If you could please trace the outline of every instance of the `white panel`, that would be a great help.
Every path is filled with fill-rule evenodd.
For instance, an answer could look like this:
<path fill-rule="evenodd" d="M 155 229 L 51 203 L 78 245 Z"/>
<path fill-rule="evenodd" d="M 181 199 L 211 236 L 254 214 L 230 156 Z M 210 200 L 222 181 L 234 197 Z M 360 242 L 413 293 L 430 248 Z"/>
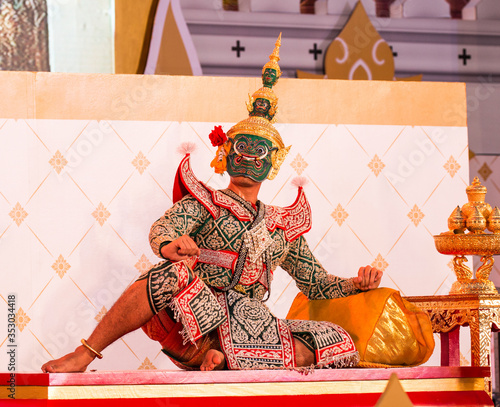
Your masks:
<path fill-rule="evenodd" d="M 482 0 L 477 7 L 477 16 L 478 20 L 496 20 L 500 19 L 500 2 L 497 0 Z"/>
<path fill-rule="evenodd" d="M 49 44 L 49 51 L 51 71 L 56 72 L 114 73 L 114 0 L 47 0 L 48 12 Z"/>
<path fill-rule="evenodd" d="M 198 145 L 192 160 L 194 174 L 216 188 L 225 188 L 228 178 L 214 175 L 209 165 L 214 153 L 207 142 L 207 136 L 215 123 L 128 122 L 124 121 L 98 122 L 59 120 L 18 121 L 0 120 L 0 164 L 3 176 L 0 186 L 0 269 L 6 271 L 0 293 L 4 298 L 10 293 L 16 293 L 18 310 L 22 307 L 27 323 L 17 333 L 19 348 L 18 370 L 37 371 L 45 361 L 72 351 L 83 337 L 88 337 L 102 311 L 108 310 L 124 289 L 146 269 L 159 260 L 152 254 L 147 238 L 150 226 L 171 204 L 171 191 L 176 168 L 181 158 L 176 147 L 187 140 Z M 468 180 L 467 129 L 460 128 L 350 125 L 304 125 L 279 123 L 277 127 L 285 141 L 292 148 L 276 179 L 264 183 L 260 198 L 267 203 L 283 206 L 293 203 L 297 191 L 289 182 L 299 174 L 308 180 L 305 190 L 313 211 L 313 229 L 306 235 L 311 248 L 326 269 L 335 274 L 347 277 L 355 275 L 359 266 L 379 261 L 385 270 L 383 285 L 398 289 L 405 295 L 447 294 L 455 278 L 448 264 L 450 259 L 436 252 L 431 235 L 447 230 L 447 218 L 456 203 L 464 203 L 464 189 Z M 138 331 L 123 338 L 104 351 L 104 359 L 94 362 L 89 368 L 101 370 L 130 370 L 151 362 L 155 368 L 170 369 L 174 366 L 160 352 L 160 347 Z M 298 289 L 285 272 L 277 269 L 268 306 L 281 318 L 286 314 Z M 58 174 L 50 162 L 57 152 L 70 160 Z M 10 214 L 18 202 L 26 213 L 17 224 Z M 100 203 L 104 215 L 99 223 L 93 214 Z M 346 216 L 340 224 L 332 214 L 339 213 L 339 204 Z M 7 366 L 6 352 L 0 352 L 0 365 Z M 457 172 L 447 170 L 446 165 L 453 158 Z M 0 326 L 0 337 L 6 338 L 6 323 Z M 417 214 L 418 222 L 410 220 L 409 213 Z M 492 161 L 488 163 L 496 171 L 500 171 Z M 231 125 L 222 123 L 226 132 Z"/>
<path fill-rule="evenodd" d="M 403 6 L 404 8 L 404 16 L 410 18 L 431 18 L 450 17 L 450 9 L 448 3 L 444 0 L 406 0 Z"/>
<path fill-rule="evenodd" d="M 266 12 L 289 13 L 300 13 L 300 1 L 280 0 L 268 1 L 270 0 L 250 0 L 250 10 L 254 12 Z"/>

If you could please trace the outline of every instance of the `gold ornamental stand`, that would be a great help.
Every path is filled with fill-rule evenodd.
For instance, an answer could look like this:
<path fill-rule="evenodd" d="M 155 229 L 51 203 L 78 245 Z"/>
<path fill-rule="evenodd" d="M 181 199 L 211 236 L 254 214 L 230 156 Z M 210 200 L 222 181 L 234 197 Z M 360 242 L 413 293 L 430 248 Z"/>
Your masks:
<path fill-rule="evenodd" d="M 466 294 L 458 294 L 456 295 L 405 297 L 405 299 L 413 303 L 428 314 L 432 324 L 433 332 L 440 334 L 441 350 L 441 366 L 460 366 L 459 330 L 463 326 L 469 326 L 471 339 L 471 366 L 491 366 L 490 350 L 491 344 L 491 332 L 500 331 L 500 295 Z M 491 377 L 485 379 L 485 391 L 492 396 Z"/>
<path fill-rule="evenodd" d="M 485 234 L 487 233 L 475 234 L 471 233 L 465 234 L 444 234 L 434 236 L 436 248 L 440 254 L 454 255 L 453 261 L 454 271 L 457 277 L 457 281 L 453 283 L 452 287 L 449 295 L 460 294 L 499 295 L 493 282 L 488 279 L 494 263 L 493 255 L 500 255 L 500 234 Z M 473 255 L 481 256 L 481 264 L 475 272 L 476 278 L 473 278 L 473 272 L 465 263 L 469 260 L 464 256 Z"/>
<path fill-rule="evenodd" d="M 457 280 L 453 284 L 449 295 L 437 296 L 407 297 L 405 298 L 426 312 L 430 318 L 434 332 L 440 334 L 441 344 L 441 366 L 460 366 L 459 331 L 462 326 L 470 326 L 471 344 L 471 366 L 491 366 L 491 332 L 500 331 L 500 297 L 493 282 L 488 279 L 494 263 L 493 256 L 500 254 L 500 211 L 498 207 L 493 208 L 484 201 L 486 190 L 476 177 L 471 185 L 466 188 L 469 202 L 453 211 L 448 220 L 449 231 L 434 236 L 435 246 L 439 253 L 454 256 L 453 265 Z M 481 264 L 475 273 L 465 264 L 468 260 L 466 256 L 481 256 Z M 491 375 L 485 381 L 485 391 L 492 396 Z M 486 229 L 492 232 L 487 234 Z"/>

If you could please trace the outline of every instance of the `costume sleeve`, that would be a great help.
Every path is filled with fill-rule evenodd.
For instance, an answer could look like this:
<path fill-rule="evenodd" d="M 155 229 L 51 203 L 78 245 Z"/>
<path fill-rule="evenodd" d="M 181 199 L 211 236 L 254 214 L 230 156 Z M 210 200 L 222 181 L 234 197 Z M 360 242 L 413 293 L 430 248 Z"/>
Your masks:
<path fill-rule="evenodd" d="M 210 217 L 209 212 L 194 198 L 189 194 L 182 199 L 174 204 L 165 214 L 152 225 L 149 236 L 150 245 L 153 251 L 157 256 L 161 257 L 161 248 L 184 234 L 193 237 L 196 233 Z"/>
<path fill-rule="evenodd" d="M 353 283 L 352 278 L 346 279 L 338 277 L 328 274 L 312 253 L 304 237 L 301 236 L 292 242 L 284 261 L 280 266 L 289 273 L 296 283 L 298 288 L 311 300 L 320 299 L 331 299 L 340 297 L 344 297 L 361 292 L 355 288 Z"/>

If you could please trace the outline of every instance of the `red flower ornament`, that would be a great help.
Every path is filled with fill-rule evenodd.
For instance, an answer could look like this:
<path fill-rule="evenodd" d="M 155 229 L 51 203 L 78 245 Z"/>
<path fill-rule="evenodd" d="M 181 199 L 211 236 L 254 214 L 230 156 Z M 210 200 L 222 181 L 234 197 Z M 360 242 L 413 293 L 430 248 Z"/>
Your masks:
<path fill-rule="evenodd" d="M 217 147 L 222 145 L 227 141 L 227 137 L 225 133 L 222 129 L 222 126 L 215 126 L 214 128 L 209 135 L 209 136 L 212 146 Z"/>

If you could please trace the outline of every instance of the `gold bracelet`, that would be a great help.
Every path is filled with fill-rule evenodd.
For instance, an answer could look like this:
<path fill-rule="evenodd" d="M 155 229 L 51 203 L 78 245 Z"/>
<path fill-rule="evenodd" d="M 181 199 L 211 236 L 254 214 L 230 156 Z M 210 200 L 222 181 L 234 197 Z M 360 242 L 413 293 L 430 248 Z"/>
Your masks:
<path fill-rule="evenodd" d="M 99 352 L 94 349 L 89 345 L 88 344 L 85 339 L 81 339 L 81 341 L 82 345 L 93 353 L 98 359 L 102 359 L 103 357 L 103 355 Z"/>

